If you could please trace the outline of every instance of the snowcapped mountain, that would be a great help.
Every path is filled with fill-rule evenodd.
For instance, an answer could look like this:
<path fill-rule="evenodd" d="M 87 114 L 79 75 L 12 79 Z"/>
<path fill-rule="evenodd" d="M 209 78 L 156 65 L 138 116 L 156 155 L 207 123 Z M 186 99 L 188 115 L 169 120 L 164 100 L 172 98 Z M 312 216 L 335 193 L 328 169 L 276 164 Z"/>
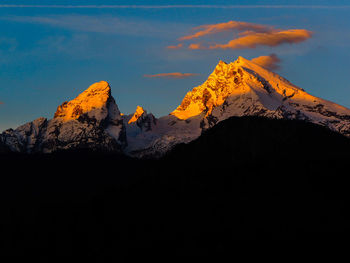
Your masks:
<path fill-rule="evenodd" d="M 14 130 L 10 129 L 1 134 L 1 139 L 3 143 L 9 147 L 11 151 L 31 153 L 36 152 L 42 152 L 47 153 L 60 150 L 88 148 L 91 149 L 109 151 L 121 151 L 126 142 L 125 133 L 125 129 L 120 112 L 111 94 L 111 90 L 109 85 L 105 80 L 92 85 L 77 97 L 69 102 L 65 102 L 58 107 L 53 119 L 39 118 L 23 125 Z"/>
<path fill-rule="evenodd" d="M 139 157 L 161 156 L 178 143 L 188 143 L 201 135 L 202 131 L 210 128 L 219 122 L 233 116 L 261 116 L 270 118 L 303 120 L 321 125 L 350 137 L 350 110 L 334 103 L 312 96 L 280 76 L 240 56 L 236 61 L 228 64 L 220 61 L 213 72 L 203 84 L 188 92 L 179 106 L 167 116 L 156 119 L 153 114 L 147 112 L 139 105 L 133 115 L 122 115 L 119 110 L 112 96 L 109 84 L 103 81 L 94 84 L 72 101 L 66 102 L 59 106 L 52 120 L 41 118 L 26 124 L 14 130 L 10 129 L 0 135 L 0 144 L 17 152 L 50 152 L 67 149 L 90 148 L 98 150 L 123 152 L 129 155 Z"/>
<path fill-rule="evenodd" d="M 228 64 L 224 62 L 220 61 L 214 71 L 204 83 L 187 93 L 180 106 L 174 111 L 171 114 L 181 119 L 187 119 L 202 113 L 206 116 L 203 120 L 204 127 L 209 127 L 220 121 L 232 116 L 263 116 L 271 118 L 278 118 L 303 120 L 326 126 L 345 135 L 350 135 L 350 110 L 334 103 L 318 98 L 307 93 L 302 89 L 294 85 L 277 74 L 270 71 L 240 56 L 235 62 Z"/>

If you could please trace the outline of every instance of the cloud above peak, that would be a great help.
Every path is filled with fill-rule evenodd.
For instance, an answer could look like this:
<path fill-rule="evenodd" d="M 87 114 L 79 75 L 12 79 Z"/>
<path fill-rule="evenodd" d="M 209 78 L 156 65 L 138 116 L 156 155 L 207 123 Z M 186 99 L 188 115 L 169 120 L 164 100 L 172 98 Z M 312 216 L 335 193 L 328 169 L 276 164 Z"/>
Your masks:
<path fill-rule="evenodd" d="M 151 78 L 172 78 L 181 79 L 194 76 L 198 76 L 200 74 L 192 73 L 186 73 L 175 72 L 171 73 L 162 73 L 150 75 L 146 74 L 145 73 L 144 77 Z"/>
<path fill-rule="evenodd" d="M 202 25 L 194 28 L 194 30 L 200 30 L 196 32 L 196 33 L 179 38 L 178 40 L 181 41 L 193 39 L 201 37 L 226 31 L 235 31 L 233 30 L 242 31 L 264 32 L 272 31 L 273 27 L 269 26 L 262 25 L 244 22 L 234 21 L 228 21 L 230 22 L 216 24 Z"/>
<path fill-rule="evenodd" d="M 261 56 L 251 59 L 251 61 L 267 69 L 272 70 L 276 70 L 280 68 L 279 62 L 280 63 L 281 62 L 280 58 L 275 54 L 271 54 L 267 56 Z"/>
<path fill-rule="evenodd" d="M 202 38 L 202 37 L 214 35 L 224 32 L 232 32 L 234 38 L 223 44 L 219 43 L 203 44 L 203 42 L 199 43 L 189 43 L 188 49 L 251 49 L 261 46 L 268 46 L 273 47 L 288 43 L 289 44 L 293 44 L 302 42 L 312 37 L 312 32 L 305 29 L 287 29 L 285 30 L 276 28 L 270 25 L 266 25 L 235 21 L 230 21 L 228 22 L 215 24 L 203 25 L 194 28 L 195 33 L 181 37 L 177 40 L 181 41 L 185 41 Z"/>
<path fill-rule="evenodd" d="M 216 44 L 209 47 L 209 49 L 236 49 L 251 48 L 255 48 L 258 46 L 268 46 L 272 47 L 287 43 L 292 44 L 302 42 L 312 37 L 312 32 L 304 29 L 290 29 L 292 30 L 276 31 L 269 32 L 263 33 L 251 33 L 241 37 L 232 40 L 225 44 Z"/>

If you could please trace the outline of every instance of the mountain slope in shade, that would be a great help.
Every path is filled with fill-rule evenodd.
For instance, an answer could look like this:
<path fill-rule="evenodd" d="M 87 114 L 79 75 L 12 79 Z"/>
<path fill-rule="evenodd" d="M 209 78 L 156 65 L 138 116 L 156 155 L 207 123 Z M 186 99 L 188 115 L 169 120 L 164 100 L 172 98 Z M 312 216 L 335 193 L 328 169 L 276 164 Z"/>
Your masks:
<path fill-rule="evenodd" d="M 39 118 L 33 121 L 23 125 L 14 130 L 10 129 L 2 133 L 2 140 L 12 151 L 32 153 L 33 152 L 51 152 L 61 150 L 86 148 L 90 149 L 108 151 L 121 151 L 121 149 L 126 142 L 125 135 L 125 129 L 121 115 L 113 97 L 111 95 L 111 90 L 109 85 L 105 80 L 92 85 L 75 99 L 64 103 L 58 107 L 53 119 Z"/>

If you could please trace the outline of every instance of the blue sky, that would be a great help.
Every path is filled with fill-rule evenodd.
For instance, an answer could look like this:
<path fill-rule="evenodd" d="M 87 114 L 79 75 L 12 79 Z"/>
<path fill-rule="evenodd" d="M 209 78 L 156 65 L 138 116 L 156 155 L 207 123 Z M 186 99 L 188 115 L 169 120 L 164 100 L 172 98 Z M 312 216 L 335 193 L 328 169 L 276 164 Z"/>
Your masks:
<path fill-rule="evenodd" d="M 52 118 L 57 106 L 64 101 L 72 99 L 94 82 L 102 80 L 108 81 L 112 88 L 112 92 L 122 113 L 132 113 L 138 104 L 158 116 L 166 115 L 177 107 L 188 90 L 202 83 L 214 69 L 219 60 L 233 61 L 240 55 L 249 59 L 259 56 L 275 53 L 281 60 L 281 68 L 275 71 L 313 95 L 350 107 L 350 21 L 348 1 L 168 1 L 12 1 L 0 1 L 0 130 L 17 126 L 41 116 Z M 240 21 L 275 27 L 283 30 L 294 29 L 305 29 L 313 32 L 312 38 L 300 43 L 242 49 L 190 50 L 186 48 L 175 50 L 167 49 L 166 46 L 178 44 L 177 38 L 193 33 L 192 28 L 201 25 L 223 23 L 230 21 Z M 196 73 L 197 75 L 182 79 L 168 78 L 144 78 L 145 74 L 156 74 L 169 72 Z M 209 40 L 225 43 L 231 38 L 227 34 L 221 38 L 214 36 Z M 124 5 L 123 8 L 110 7 L 98 8 L 102 5 Z M 160 8 L 164 5 L 179 5 L 171 8 Z M 81 6 L 74 9 L 66 5 Z M 232 5 L 245 5 L 235 9 Z M 142 5 L 137 8 L 125 5 Z M 50 8 L 42 5 L 57 5 Z M 10 8 L 3 5 L 17 5 Z M 227 5 L 222 9 L 217 5 Z M 191 7 L 178 6 L 191 4 Z M 209 8 L 214 2 L 215 8 Z"/>

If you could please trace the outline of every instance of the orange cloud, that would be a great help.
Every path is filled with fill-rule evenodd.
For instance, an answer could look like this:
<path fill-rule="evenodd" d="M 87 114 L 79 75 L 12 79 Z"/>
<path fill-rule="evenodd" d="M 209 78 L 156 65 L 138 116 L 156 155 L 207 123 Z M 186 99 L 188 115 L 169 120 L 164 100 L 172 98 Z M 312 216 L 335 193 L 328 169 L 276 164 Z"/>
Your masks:
<path fill-rule="evenodd" d="M 4 104 L 4 102 L 0 101 L 0 105 Z"/>
<path fill-rule="evenodd" d="M 205 48 L 202 44 L 198 43 L 193 43 L 189 45 L 188 48 L 191 49 L 195 50 L 198 49 L 205 49 Z"/>
<path fill-rule="evenodd" d="M 258 46 L 276 46 L 288 43 L 290 44 L 302 42 L 312 37 L 312 32 L 304 29 L 293 29 L 285 30 L 274 28 L 273 26 L 243 22 L 235 21 L 228 21 L 230 22 L 215 24 L 203 25 L 193 28 L 198 31 L 190 35 L 185 36 L 178 39 L 180 41 L 195 39 L 205 36 L 227 31 L 236 31 L 237 37 L 224 44 L 214 43 L 211 45 L 207 46 L 200 43 L 189 43 L 188 48 L 193 50 L 200 49 L 232 49 L 255 48 Z M 174 48 L 183 47 L 182 42 L 179 45 L 170 47 Z"/>
<path fill-rule="evenodd" d="M 144 75 L 144 77 L 153 78 L 175 78 L 180 79 L 198 75 L 200 74 L 192 73 L 185 73 L 176 72 L 172 73 L 163 73 L 151 75 Z"/>
<path fill-rule="evenodd" d="M 243 31 L 264 32 L 268 32 L 274 29 L 270 26 L 256 24 L 244 22 L 234 21 L 228 21 L 230 22 L 216 24 L 204 25 L 194 28 L 196 30 L 201 30 L 193 34 L 182 37 L 178 39 L 180 41 L 193 39 L 201 37 L 212 34 L 220 33 L 220 32 L 237 30 L 238 31 Z"/>
<path fill-rule="evenodd" d="M 175 45 L 167 46 L 168 49 L 179 49 L 183 47 L 183 44 L 181 43 L 177 44 L 179 45 Z"/>
<path fill-rule="evenodd" d="M 268 56 L 260 56 L 256 58 L 253 58 L 251 61 L 267 69 L 271 70 L 275 70 L 280 68 L 280 66 L 278 65 L 281 61 L 276 54 L 272 54 Z"/>
<path fill-rule="evenodd" d="M 234 49 L 251 48 L 255 48 L 258 46 L 277 46 L 286 43 L 292 44 L 301 42 L 306 40 L 312 36 L 312 32 L 307 30 L 301 29 L 293 29 L 289 30 L 279 31 L 274 31 L 263 33 L 254 33 L 246 35 L 230 41 L 226 44 L 217 44 L 209 47 L 209 49 Z"/>

